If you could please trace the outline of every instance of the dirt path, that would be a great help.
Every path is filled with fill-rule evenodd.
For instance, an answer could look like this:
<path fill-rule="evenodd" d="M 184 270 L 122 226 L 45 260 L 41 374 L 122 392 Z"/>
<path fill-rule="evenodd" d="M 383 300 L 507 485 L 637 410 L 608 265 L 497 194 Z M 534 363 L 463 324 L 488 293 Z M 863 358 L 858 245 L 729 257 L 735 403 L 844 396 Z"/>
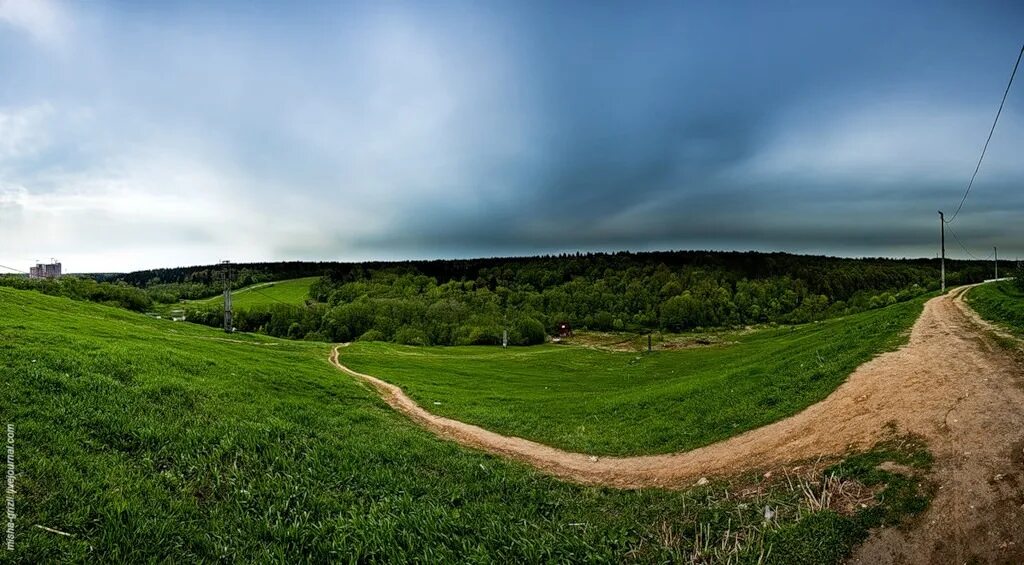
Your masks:
<path fill-rule="evenodd" d="M 918 351 L 918 361 L 893 374 L 893 391 L 907 412 L 897 419 L 902 427 L 925 437 L 936 459 L 933 478 L 939 488 L 928 511 L 910 528 L 880 530 L 856 551 L 850 563 L 1024 563 L 1024 378 L 1019 360 L 984 335 L 994 329 L 963 304 L 963 289 L 931 301 L 915 327 L 910 345 L 899 353 Z M 904 384 L 912 386 L 912 391 L 899 391 Z"/>
<path fill-rule="evenodd" d="M 399 387 L 344 367 L 338 360 L 339 348 L 334 348 L 330 361 L 342 370 L 373 385 L 387 403 L 437 435 L 471 447 L 522 461 L 550 474 L 576 482 L 625 488 L 686 486 L 705 476 L 732 475 L 755 469 L 780 467 L 791 461 L 841 454 L 852 448 L 868 447 L 884 436 L 886 424 L 895 423 L 901 431 L 923 435 L 936 458 L 934 477 L 939 489 L 931 507 L 913 529 L 882 529 L 857 551 L 853 563 L 905 563 L 964 562 L 973 557 L 986 562 L 1024 562 L 1024 374 L 1014 356 L 992 344 L 961 300 L 963 288 L 927 302 L 906 346 L 865 363 L 824 400 L 791 417 L 709 446 L 682 453 L 632 457 L 599 457 L 567 452 L 521 438 L 504 436 L 479 427 L 429 413 L 404 394 Z"/>

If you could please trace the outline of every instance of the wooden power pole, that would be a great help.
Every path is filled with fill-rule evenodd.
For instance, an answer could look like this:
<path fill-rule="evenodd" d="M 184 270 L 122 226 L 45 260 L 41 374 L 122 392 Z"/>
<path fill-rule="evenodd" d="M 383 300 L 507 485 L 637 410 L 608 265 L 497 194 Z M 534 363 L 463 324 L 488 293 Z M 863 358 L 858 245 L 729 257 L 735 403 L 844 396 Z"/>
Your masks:
<path fill-rule="evenodd" d="M 945 272 L 944 263 L 945 259 L 944 238 L 944 228 L 945 224 L 943 212 L 942 211 L 938 211 L 940 218 L 940 231 L 941 267 L 941 291 L 945 293 Z"/>
<path fill-rule="evenodd" d="M 995 246 L 993 247 L 994 253 L 994 270 L 995 276 L 993 278 L 998 279 L 998 260 L 997 247 Z"/>

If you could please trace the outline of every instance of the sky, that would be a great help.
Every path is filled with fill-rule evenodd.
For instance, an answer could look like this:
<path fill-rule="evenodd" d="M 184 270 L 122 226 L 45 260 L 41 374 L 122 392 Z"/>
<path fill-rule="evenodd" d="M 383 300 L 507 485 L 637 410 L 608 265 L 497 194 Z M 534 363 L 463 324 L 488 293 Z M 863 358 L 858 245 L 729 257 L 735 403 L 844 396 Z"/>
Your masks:
<path fill-rule="evenodd" d="M 1018 1 L 946 2 L 467 2 L 64 2 L 57 0 L 0 0 L 0 264 L 25 270 L 36 260 L 59 259 L 70 272 L 113 272 L 234 260 L 359 260 L 519 255 L 556 252 L 673 249 L 768 250 L 848 256 L 936 257 L 940 210 L 955 211 L 978 158 L 1024 37 L 1024 4 Z M 946 237 L 948 257 L 1024 255 L 1024 76 L 1018 76 L 970 196 Z"/>

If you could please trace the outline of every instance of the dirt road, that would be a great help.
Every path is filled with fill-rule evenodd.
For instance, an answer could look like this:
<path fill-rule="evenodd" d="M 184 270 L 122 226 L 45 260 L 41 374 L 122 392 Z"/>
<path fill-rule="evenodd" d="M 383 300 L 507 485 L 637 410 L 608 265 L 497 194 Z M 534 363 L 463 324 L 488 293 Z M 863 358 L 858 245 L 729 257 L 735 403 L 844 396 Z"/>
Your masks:
<path fill-rule="evenodd" d="M 895 423 L 899 430 L 924 436 L 935 457 L 934 479 L 939 487 L 931 507 L 911 529 L 883 529 L 861 546 L 851 561 L 859 563 L 963 563 L 973 558 L 985 562 L 1024 563 L 1024 373 L 1014 355 L 995 345 L 961 300 L 963 289 L 930 300 L 912 329 L 908 345 L 865 363 L 826 399 L 789 418 L 709 446 L 682 453 L 633 457 L 594 457 L 560 450 L 521 438 L 504 436 L 469 424 L 431 414 L 412 401 L 399 387 L 351 370 L 339 363 L 337 346 L 330 359 L 340 369 L 373 385 L 387 403 L 433 433 L 461 444 L 521 461 L 558 477 L 582 483 L 626 488 L 687 486 L 702 477 L 731 475 L 755 469 L 773 468 L 822 455 L 840 455 L 851 448 L 868 447 L 886 434 L 886 424 Z"/>
<path fill-rule="evenodd" d="M 948 296 L 932 299 L 915 325 L 910 344 L 892 355 L 909 356 L 908 364 L 894 367 L 890 391 L 901 403 L 881 408 L 903 410 L 897 420 L 902 428 L 924 436 L 936 458 L 933 478 L 939 489 L 928 511 L 908 528 L 879 530 L 854 553 L 851 563 L 1024 563 L 1024 376 L 1019 360 L 991 340 L 991 328 L 962 302 L 963 288 Z"/>

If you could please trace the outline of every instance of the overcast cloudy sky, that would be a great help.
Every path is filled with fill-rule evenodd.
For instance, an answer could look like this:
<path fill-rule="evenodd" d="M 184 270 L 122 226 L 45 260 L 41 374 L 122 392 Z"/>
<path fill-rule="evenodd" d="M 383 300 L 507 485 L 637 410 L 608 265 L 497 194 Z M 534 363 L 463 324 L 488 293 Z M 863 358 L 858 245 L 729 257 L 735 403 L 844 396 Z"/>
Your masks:
<path fill-rule="evenodd" d="M 988 131 L 1024 35 L 1024 2 L 998 2 L 719 2 L 359 2 L 79 2 L 0 0 L 0 264 L 22 268 L 53 255 L 77 272 L 267 259 L 353 260 L 520 254 L 552 251 L 691 248 L 782 250 L 836 255 L 936 256 L 937 209 L 955 210 Z M 1024 80 L 1011 93 L 978 181 L 953 228 L 975 254 L 1024 255 Z M 950 256 L 965 256 L 954 240 L 948 244 Z"/>

